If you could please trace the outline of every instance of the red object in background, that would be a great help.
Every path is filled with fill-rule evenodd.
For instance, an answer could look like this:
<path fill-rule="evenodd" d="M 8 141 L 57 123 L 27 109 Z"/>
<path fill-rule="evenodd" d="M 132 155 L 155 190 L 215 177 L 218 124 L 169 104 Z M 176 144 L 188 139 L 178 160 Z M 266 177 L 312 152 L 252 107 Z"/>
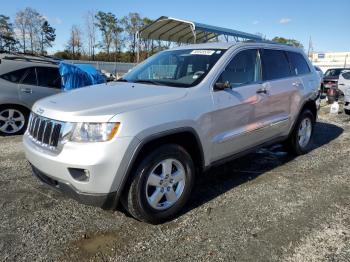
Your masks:
<path fill-rule="evenodd" d="M 329 88 L 327 92 L 328 103 L 332 104 L 334 102 L 338 100 L 338 98 L 339 94 L 337 89 L 335 88 Z"/>

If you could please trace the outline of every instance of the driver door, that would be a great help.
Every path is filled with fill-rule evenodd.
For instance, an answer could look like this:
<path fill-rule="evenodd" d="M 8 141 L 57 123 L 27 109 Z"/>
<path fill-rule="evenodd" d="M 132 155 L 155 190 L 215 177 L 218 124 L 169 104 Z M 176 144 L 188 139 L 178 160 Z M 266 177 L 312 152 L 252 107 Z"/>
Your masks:
<path fill-rule="evenodd" d="M 268 86 L 261 83 L 261 63 L 258 49 L 249 49 L 238 52 L 233 58 L 219 77 L 218 82 L 229 82 L 231 88 L 227 88 L 223 90 L 213 91 L 214 112 L 212 114 L 212 140 L 213 148 L 211 161 L 215 161 L 245 150 L 259 144 L 265 139 L 267 134 L 263 129 L 265 122 L 269 117 L 270 113 L 268 102 L 269 98 Z"/>

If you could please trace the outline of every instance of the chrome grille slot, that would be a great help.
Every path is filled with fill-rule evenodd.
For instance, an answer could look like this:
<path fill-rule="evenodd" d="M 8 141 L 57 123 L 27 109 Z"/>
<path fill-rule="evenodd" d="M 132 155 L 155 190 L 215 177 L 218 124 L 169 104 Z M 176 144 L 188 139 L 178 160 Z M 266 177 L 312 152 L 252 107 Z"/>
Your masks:
<path fill-rule="evenodd" d="M 46 118 L 32 113 L 31 117 L 29 122 L 28 133 L 31 139 L 42 146 L 47 147 L 52 150 L 56 149 L 60 140 L 61 135 L 61 131 L 63 127 L 64 123 Z"/>

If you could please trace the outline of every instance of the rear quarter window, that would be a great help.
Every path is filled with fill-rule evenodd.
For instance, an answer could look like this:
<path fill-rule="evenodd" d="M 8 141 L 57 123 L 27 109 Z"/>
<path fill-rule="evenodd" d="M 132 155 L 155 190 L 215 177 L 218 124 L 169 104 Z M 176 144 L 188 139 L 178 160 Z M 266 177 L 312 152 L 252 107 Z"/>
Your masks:
<path fill-rule="evenodd" d="M 262 70 L 263 80 L 273 80 L 288 77 L 291 75 L 289 63 L 287 59 L 286 55 L 284 51 L 278 50 L 263 49 L 262 51 L 261 49 Z"/>
<path fill-rule="evenodd" d="M 289 52 L 286 52 L 290 63 L 291 65 L 292 73 L 295 75 L 301 75 L 305 74 L 310 73 L 310 69 L 303 55 L 299 53 L 293 52 L 287 51 Z"/>
<path fill-rule="evenodd" d="M 10 82 L 15 83 L 19 83 L 20 81 L 23 77 L 27 70 L 27 68 L 23 68 L 25 69 L 16 70 L 2 75 L 0 77 L 1 78 Z"/>

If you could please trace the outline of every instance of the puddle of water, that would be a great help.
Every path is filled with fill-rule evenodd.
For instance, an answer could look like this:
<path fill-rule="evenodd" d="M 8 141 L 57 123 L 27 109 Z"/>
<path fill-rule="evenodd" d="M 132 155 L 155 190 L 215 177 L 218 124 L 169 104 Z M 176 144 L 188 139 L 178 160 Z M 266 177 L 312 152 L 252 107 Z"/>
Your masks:
<path fill-rule="evenodd" d="M 115 234 L 111 233 L 107 233 L 105 234 L 95 235 L 90 237 L 88 236 L 84 237 L 83 239 L 78 241 L 76 244 L 81 251 L 86 252 L 90 254 L 95 254 L 100 251 L 103 252 L 107 250 L 105 249 L 111 249 L 113 246 L 114 242 L 118 242 L 118 236 Z"/>

